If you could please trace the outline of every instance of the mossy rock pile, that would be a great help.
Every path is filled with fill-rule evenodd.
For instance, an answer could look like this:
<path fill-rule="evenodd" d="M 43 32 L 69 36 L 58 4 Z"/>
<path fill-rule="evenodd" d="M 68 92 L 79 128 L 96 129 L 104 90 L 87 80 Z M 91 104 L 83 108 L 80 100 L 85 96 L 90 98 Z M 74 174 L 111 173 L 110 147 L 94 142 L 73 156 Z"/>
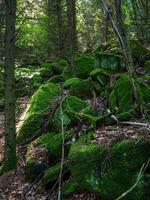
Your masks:
<path fill-rule="evenodd" d="M 139 41 L 135 40 L 130 40 L 129 42 L 133 58 L 135 62 L 135 63 L 139 64 L 144 63 L 146 60 L 150 59 L 150 51 L 142 45 Z"/>
<path fill-rule="evenodd" d="M 91 56 L 80 56 L 82 57 L 78 57 L 75 61 L 75 64 L 74 71 L 77 77 L 82 78 L 88 78 L 90 73 L 94 68 L 94 58 Z"/>
<path fill-rule="evenodd" d="M 38 136 L 37 132 L 41 129 L 42 123 L 44 123 L 45 111 L 49 108 L 54 109 L 53 106 L 54 103 L 57 99 L 59 95 L 59 87 L 56 85 L 51 83 L 47 83 L 47 84 L 41 86 L 33 96 L 32 95 L 30 106 L 26 114 L 25 119 L 19 132 L 17 136 L 17 141 L 20 142 L 24 142 L 30 138 L 31 138 L 35 135 L 34 134 Z M 47 120 L 49 120 L 48 118 Z"/>
<path fill-rule="evenodd" d="M 62 145 L 62 134 L 60 133 L 46 133 L 35 140 L 28 146 L 27 151 L 26 157 L 27 169 L 27 179 L 28 177 L 31 181 L 33 179 L 40 174 L 41 170 L 43 170 L 43 171 L 48 168 L 49 164 L 53 166 L 53 163 L 61 159 Z M 51 170 L 51 167 L 46 173 L 44 177 L 45 183 L 52 182 L 53 182 L 55 178 L 57 175 L 57 173 L 61 166 L 55 165 L 54 166 Z M 70 131 L 66 132 L 65 133 L 65 156 L 67 156 L 69 151 L 73 135 L 74 134 Z M 51 178 L 51 177 L 53 177 L 53 181 Z M 53 174 L 56 172 L 56 175 Z M 49 178 L 50 180 L 47 179 Z"/>
<path fill-rule="evenodd" d="M 63 113 L 63 122 L 64 126 L 66 129 L 70 128 L 71 125 L 76 125 L 83 116 L 84 118 L 84 114 L 87 115 L 92 113 L 91 107 L 89 103 L 75 96 L 67 96 L 62 105 Z M 53 129 L 57 130 L 56 129 L 60 130 L 62 123 L 62 119 L 60 107 L 55 111 L 55 113 L 52 122 L 52 123 L 55 128 Z"/>
<path fill-rule="evenodd" d="M 97 68 L 103 69 L 107 71 L 109 73 L 116 73 L 121 72 L 126 70 L 125 65 L 123 61 L 123 58 L 120 56 L 119 55 L 105 52 L 103 53 L 97 53 L 95 56 L 96 61 L 95 63 Z"/>
<path fill-rule="evenodd" d="M 96 193 L 100 196 L 105 199 L 114 200 L 127 191 L 136 183 L 140 171 L 142 166 L 146 167 L 142 173 L 137 185 L 124 199 L 131 200 L 146 200 L 150 194 L 149 190 L 150 184 L 150 165 L 149 161 L 150 151 L 150 141 L 144 141 L 142 140 L 137 142 L 136 140 L 121 140 L 118 142 L 113 143 L 111 147 L 108 147 L 108 145 L 103 143 L 99 144 L 93 144 L 92 142 L 81 139 L 72 145 L 69 155 L 69 168 L 73 177 L 78 184 L 80 188 Z"/>
<path fill-rule="evenodd" d="M 85 80 L 81 80 L 80 82 L 73 84 L 70 88 L 70 95 L 80 97 L 78 98 L 84 99 L 91 98 L 93 97 L 94 85 L 94 84 L 91 80 L 87 79 Z"/>
<path fill-rule="evenodd" d="M 76 77 L 72 77 L 74 78 L 67 79 L 64 83 L 64 88 L 66 88 L 67 89 L 71 87 L 72 85 L 77 84 L 80 82 L 80 78 Z"/>
<path fill-rule="evenodd" d="M 61 163 L 60 162 L 56 164 L 55 164 L 52 166 L 47 170 L 46 171 L 44 174 L 43 178 L 43 182 L 46 184 L 48 184 L 52 183 L 58 179 L 60 172 L 61 167 Z M 68 167 L 67 164 L 64 164 L 63 167 L 63 174 L 67 172 L 68 171 Z"/>
<path fill-rule="evenodd" d="M 123 75 L 117 80 L 109 97 L 109 104 L 112 111 L 117 113 L 119 114 L 125 112 L 130 112 L 134 111 L 135 105 L 135 101 L 134 97 L 132 84 L 130 79 L 128 75 Z M 144 105 L 145 103 L 149 103 L 150 99 L 150 89 L 148 85 L 141 80 L 140 79 L 136 79 L 135 82 L 137 90 L 138 100 L 139 105 Z"/>
<path fill-rule="evenodd" d="M 109 85 L 109 81 L 110 79 L 109 75 L 105 70 L 96 68 L 96 69 L 93 70 L 90 74 L 90 75 L 93 81 L 94 80 L 96 82 L 98 82 L 101 87 L 105 87 L 104 86 L 106 87 L 106 85 Z"/>

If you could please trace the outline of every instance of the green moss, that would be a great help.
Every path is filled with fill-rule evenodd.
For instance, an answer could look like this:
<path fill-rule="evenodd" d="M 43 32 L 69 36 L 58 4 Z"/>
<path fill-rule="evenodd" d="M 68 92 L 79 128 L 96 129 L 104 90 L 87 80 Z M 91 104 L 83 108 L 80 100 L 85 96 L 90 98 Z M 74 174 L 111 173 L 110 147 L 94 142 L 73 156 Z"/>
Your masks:
<path fill-rule="evenodd" d="M 123 112 L 117 115 L 117 117 L 118 120 L 124 120 L 122 121 L 129 120 L 131 117 L 132 119 L 132 116 L 130 112 Z"/>
<path fill-rule="evenodd" d="M 48 163 L 49 159 L 52 163 L 53 162 L 61 158 L 62 150 L 62 135 L 61 133 L 55 134 L 51 133 L 47 133 L 33 141 L 30 145 L 28 145 L 26 157 L 27 168 L 26 177 L 31 180 L 32 180 L 41 174 L 48 166 Z M 58 171 L 60 166 L 56 165 L 48 170 L 44 176 L 45 182 L 51 181 L 51 177 L 55 175 Z M 72 138 L 72 132 L 65 132 L 65 155 L 66 157 L 69 151 Z M 54 176 L 53 179 L 54 181 Z"/>
<path fill-rule="evenodd" d="M 94 86 L 93 82 L 87 79 L 88 80 L 82 80 L 78 83 L 72 85 L 70 89 L 70 93 L 72 96 L 76 96 L 80 98 L 86 99 L 88 98 L 92 98 L 93 96 Z"/>
<path fill-rule="evenodd" d="M 115 73 L 121 72 L 125 70 L 125 66 L 123 62 L 123 58 L 122 57 L 115 54 L 108 53 L 104 52 L 106 53 L 97 53 L 96 56 L 96 67 L 102 69 L 106 70 L 109 73 L 113 73 L 117 72 Z"/>
<path fill-rule="evenodd" d="M 66 88 L 70 88 L 71 86 L 80 82 L 80 78 L 76 77 L 72 77 L 74 78 L 71 78 L 65 81 L 64 84 L 65 89 Z"/>
<path fill-rule="evenodd" d="M 70 150 L 69 157 L 69 168 L 75 180 L 80 185 L 78 186 L 91 192 L 95 192 L 103 198 L 114 200 L 132 187 L 135 183 L 137 179 L 138 174 L 143 164 L 147 164 L 149 159 L 150 151 L 150 143 L 145 141 L 130 141 L 126 140 L 115 143 L 109 151 L 107 149 L 104 145 L 100 144 L 98 145 L 88 142 L 83 138 L 72 145 Z M 146 200 L 149 196 L 149 187 L 150 181 L 148 177 L 150 177 L 150 163 L 146 169 L 141 178 L 135 189 L 124 198 L 130 200 Z"/>
<path fill-rule="evenodd" d="M 54 165 L 48 169 L 45 173 L 43 177 L 43 182 L 46 184 L 52 183 L 58 179 L 59 177 L 61 164 L 59 163 L 58 163 Z M 68 169 L 67 168 L 67 164 L 64 164 L 63 167 L 63 173 L 67 171 Z"/>
<path fill-rule="evenodd" d="M 55 75 L 53 76 L 46 82 L 51 83 L 57 83 L 55 84 L 62 82 L 62 77 L 59 75 Z"/>
<path fill-rule="evenodd" d="M 78 115 L 81 111 L 84 115 L 85 114 L 91 113 L 91 109 L 90 104 L 74 96 L 68 96 L 63 103 L 63 121 L 64 125 L 66 128 L 70 126 L 71 124 L 75 124 L 74 125 L 79 121 L 80 117 Z M 55 112 L 52 123 L 55 125 L 55 129 L 60 129 L 61 125 L 61 115 L 60 108 L 58 108 Z"/>
<path fill-rule="evenodd" d="M 52 69 L 54 75 L 59 75 L 63 72 L 64 68 L 68 66 L 68 64 L 66 60 L 60 58 L 56 58 L 52 60 L 50 61 L 52 62 L 49 62 Z"/>
<path fill-rule="evenodd" d="M 126 112 L 124 113 L 128 112 L 133 111 L 135 107 L 135 101 L 133 96 L 133 92 L 132 85 L 130 79 L 127 75 L 123 75 L 117 80 L 109 97 L 109 104 L 113 112 L 115 111 L 120 114 Z M 137 91 L 138 99 L 137 105 L 141 106 L 144 104 L 149 102 L 150 100 L 150 87 L 145 83 L 141 81 L 143 80 L 137 79 L 135 81 Z"/>
<path fill-rule="evenodd" d="M 111 162 L 106 166 L 106 170 L 103 172 L 104 174 L 100 187 L 101 188 L 101 192 L 102 197 L 109 199 L 115 199 L 128 190 L 134 185 L 137 179 L 137 176 L 143 164 L 148 162 L 149 157 L 150 153 L 149 146 L 150 148 L 150 143 L 148 142 L 142 142 L 126 141 L 122 141 L 113 145 L 112 151 Z M 141 199 L 145 200 L 148 198 L 144 195 L 147 193 L 146 188 L 147 182 L 144 181 L 144 173 L 142 180 L 141 178 L 137 186 L 125 199 L 132 200 L 141 200 Z"/>
<path fill-rule="evenodd" d="M 90 73 L 94 68 L 94 61 L 93 57 L 87 56 L 82 56 L 81 58 L 81 56 L 75 60 L 75 65 L 74 70 L 77 76 L 81 78 L 88 78 Z"/>
<path fill-rule="evenodd" d="M 73 77 L 72 69 L 69 67 L 65 67 L 63 70 L 63 71 L 61 75 L 63 80 L 65 81 L 71 78 L 72 77 Z"/>
<path fill-rule="evenodd" d="M 60 133 L 58 134 L 57 134 L 51 138 L 47 147 L 49 155 L 51 158 L 56 159 L 61 158 L 62 146 L 62 134 Z M 73 134 L 71 133 L 73 132 L 65 132 L 65 153 L 67 156 L 70 147 L 70 143 L 67 142 L 71 142 Z"/>
<path fill-rule="evenodd" d="M 26 174 L 25 179 L 31 181 L 35 180 L 38 176 L 38 178 L 41 177 L 42 177 L 42 174 L 43 176 L 45 169 L 46 171 L 47 165 L 43 163 L 35 163 L 31 161 L 27 163 Z"/>
<path fill-rule="evenodd" d="M 86 139 L 84 141 L 84 136 L 82 139 L 72 145 L 70 150 L 69 157 L 69 168 L 71 171 L 71 173 L 81 188 L 86 189 L 93 192 L 99 192 L 99 189 L 101 177 L 101 173 L 99 169 L 98 169 L 101 165 L 104 159 L 106 153 L 106 149 L 103 145 L 99 145 L 88 143 Z"/>
<path fill-rule="evenodd" d="M 147 60 L 144 65 L 145 70 L 149 72 L 150 72 L 150 60 Z"/>
<path fill-rule="evenodd" d="M 51 63 L 44 63 L 40 66 L 40 70 L 39 71 L 41 76 L 44 77 L 51 76 L 53 73 L 53 69 Z"/>
<path fill-rule="evenodd" d="M 128 76 L 127 75 L 123 75 L 117 80 L 109 97 L 109 104 L 111 108 L 112 111 L 118 111 L 119 113 L 124 112 L 126 112 L 132 109 L 134 104 L 132 88 L 132 85 L 130 80 Z"/>
<path fill-rule="evenodd" d="M 19 132 L 17 136 L 17 141 L 20 142 L 24 142 L 34 135 L 36 133 L 38 137 L 37 131 L 39 131 L 43 123 L 44 117 L 45 117 L 45 113 L 44 111 L 51 106 L 52 108 L 54 101 L 58 98 L 59 92 L 59 87 L 56 85 L 51 83 L 47 83 L 47 84 L 41 86 L 35 93 L 32 97 L 31 99 L 31 103 L 26 115 L 25 119 Z"/>
<path fill-rule="evenodd" d="M 96 69 L 93 70 L 90 74 L 90 75 L 94 81 L 98 82 L 101 86 L 105 86 L 109 83 L 109 79 L 110 79 L 108 74 L 105 70 L 96 68 Z"/>
<path fill-rule="evenodd" d="M 72 178 L 70 179 L 68 180 L 70 181 L 68 181 L 64 184 L 62 188 L 62 192 L 65 197 L 68 197 L 74 193 L 78 190 L 78 185 L 76 181 Z"/>
<path fill-rule="evenodd" d="M 136 63 L 141 63 L 146 62 L 144 61 L 150 59 L 150 54 L 149 50 L 142 45 L 139 41 L 135 40 L 130 40 L 129 42 L 133 58 Z"/>
<path fill-rule="evenodd" d="M 140 80 L 138 80 L 137 83 L 137 87 L 139 98 L 141 104 L 145 103 L 149 103 L 150 101 L 150 86 L 142 81 Z"/>

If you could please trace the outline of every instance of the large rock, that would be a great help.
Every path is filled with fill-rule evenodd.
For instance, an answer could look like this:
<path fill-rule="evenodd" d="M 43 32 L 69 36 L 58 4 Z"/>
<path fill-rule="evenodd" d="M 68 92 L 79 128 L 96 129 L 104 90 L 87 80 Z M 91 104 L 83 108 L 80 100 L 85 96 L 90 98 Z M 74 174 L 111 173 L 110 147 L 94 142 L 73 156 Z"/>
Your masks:
<path fill-rule="evenodd" d="M 150 51 L 142 45 L 139 41 L 135 40 L 130 40 L 129 42 L 133 58 L 134 62 L 138 64 L 143 64 L 146 60 L 150 59 Z"/>
<path fill-rule="evenodd" d="M 150 141 L 135 139 L 133 139 L 137 137 L 133 137 L 132 139 L 121 140 L 117 142 L 113 142 L 110 147 L 106 142 L 100 142 L 99 144 L 95 144 L 82 138 L 77 142 L 72 145 L 69 155 L 69 168 L 75 180 L 79 185 L 80 188 L 99 194 L 102 198 L 110 200 L 114 200 L 134 186 L 135 183 L 137 183 L 136 187 L 132 190 L 129 193 L 124 199 L 131 200 L 146 200 L 150 195 L 149 189 L 150 185 L 150 165 L 149 161 L 150 149 Z M 143 169 L 142 173 L 140 174 L 140 169 Z"/>
<path fill-rule="evenodd" d="M 31 180 L 40 175 L 40 173 L 49 168 L 48 166 L 55 162 L 61 159 L 62 149 L 62 133 L 56 133 L 58 134 L 50 133 L 46 133 L 35 140 L 28 146 L 27 151 L 26 157 L 27 169 L 27 178 Z M 71 140 L 72 142 L 73 133 L 70 131 L 66 132 L 65 131 L 64 137 L 65 135 L 65 156 L 67 156 L 70 148 Z M 58 167 L 57 167 L 53 169 L 55 170 L 48 170 L 45 176 L 46 176 L 46 182 L 48 182 L 48 176 L 50 179 L 50 175 L 51 173 L 49 171 L 57 171 Z"/>
<path fill-rule="evenodd" d="M 71 78 L 67 79 L 64 83 L 64 87 L 67 89 L 71 87 L 71 86 L 80 82 L 80 78 L 76 77 Z"/>
<path fill-rule="evenodd" d="M 131 81 L 128 75 L 123 75 L 117 80 L 109 97 L 109 103 L 110 107 L 113 112 L 115 111 L 118 113 L 132 111 L 134 110 L 135 102 L 133 93 L 133 89 Z M 135 80 L 135 83 L 138 96 L 138 104 L 141 105 L 142 105 L 149 102 L 150 100 L 150 87 L 140 79 L 136 79 L 138 80 Z"/>
<path fill-rule="evenodd" d="M 41 86 L 33 96 L 32 96 L 30 105 L 25 117 L 25 119 L 18 133 L 17 137 L 17 141 L 20 142 L 24 142 L 33 137 L 39 136 L 38 132 L 42 129 L 42 127 L 46 120 L 50 120 L 49 119 L 45 119 L 46 113 L 45 115 L 45 111 L 49 108 L 50 108 L 52 112 L 52 109 L 55 109 L 54 105 L 59 95 L 59 87 L 56 85 L 51 83 L 47 83 L 47 84 Z"/>
<path fill-rule="evenodd" d="M 75 60 L 75 64 L 74 71 L 77 76 L 77 77 L 84 78 L 88 78 L 90 73 L 94 68 L 94 58 L 90 56 L 81 56 L 79 57 Z"/>
<path fill-rule="evenodd" d="M 87 79 L 86 80 L 82 80 L 77 83 L 73 84 L 70 88 L 70 95 L 79 97 L 80 98 L 84 99 L 91 98 L 93 97 L 94 85 L 94 84 L 91 80 Z"/>
<path fill-rule="evenodd" d="M 97 53 L 96 56 L 96 67 L 102 69 L 106 70 L 109 73 L 116 73 L 121 72 L 126 70 L 125 65 L 123 61 L 123 58 L 119 55 L 105 52 L 103 53 Z"/>
<path fill-rule="evenodd" d="M 69 128 L 69 126 L 73 125 L 73 126 L 77 125 L 77 124 L 84 114 L 91 114 L 91 107 L 89 103 L 78 98 L 74 96 L 68 96 L 64 101 L 62 105 L 63 111 L 63 123 L 65 128 Z M 61 116 L 61 112 L 60 108 L 56 108 L 58 109 L 56 110 L 53 118 L 52 123 L 53 124 L 55 128 L 54 128 L 55 130 L 58 129 L 60 130 L 62 123 Z"/>

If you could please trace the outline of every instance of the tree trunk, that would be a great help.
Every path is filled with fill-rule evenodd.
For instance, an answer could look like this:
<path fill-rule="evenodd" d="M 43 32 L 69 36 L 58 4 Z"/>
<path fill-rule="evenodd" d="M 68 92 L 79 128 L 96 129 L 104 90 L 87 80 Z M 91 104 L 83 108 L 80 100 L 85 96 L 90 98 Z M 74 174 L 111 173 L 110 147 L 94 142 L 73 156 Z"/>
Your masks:
<path fill-rule="evenodd" d="M 134 65 L 131 51 L 128 40 L 126 31 L 124 23 L 124 18 L 122 8 L 122 0 L 115 0 L 116 16 L 119 32 L 122 39 L 122 43 L 120 40 L 120 45 L 122 48 L 125 58 L 126 63 L 128 67 L 128 71 L 132 82 L 133 87 L 133 91 L 135 100 L 137 100 L 138 96 L 137 98 L 137 93 L 135 84 L 133 78 L 135 78 Z"/>
<path fill-rule="evenodd" d="M 13 169 L 16 168 L 17 157 L 16 156 L 16 138 L 15 117 L 15 78 L 14 74 L 15 66 L 14 61 L 15 63 L 15 31 L 16 11 L 16 0 L 7 0 L 6 3 L 6 42 L 5 63 L 4 70 L 5 74 L 5 161 L 3 167 L 3 171 L 8 171 Z"/>
<path fill-rule="evenodd" d="M 4 0 L 1 0 L 0 3 L 0 59 L 2 60 L 4 56 L 4 30 L 3 32 L 4 27 L 5 15 L 5 5 Z"/>
<path fill-rule="evenodd" d="M 112 13 L 107 4 L 104 0 L 101 0 L 102 5 L 104 10 L 107 15 L 112 26 L 118 38 L 119 42 L 124 58 L 128 72 L 129 75 L 131 80 L 133 91 L 133 95 L 136 102 L 137 102 L 138 98 L 137 93 L 137 91 L 134 79 L 135 77 L 134 66 L 132 57 L 131 50 L 129 46 L 128 40 L 125 28 L 124 21 L 124 17 L 122 11 L 122 0 L 115 0 L 116 14 L 118 25 L 118 27 L 116 24 L 112 16 Z"/>
<path fill-rule="evenodd" d="M 57 15 L 58 29 L 58 39 L 59 45 L 58 43 L 59 51 L 59 55 L 62 56 L 63 56 L 63 48 L 62 33 L 62 14 L 61 10 L 62 12 L 61 7 L 61 0 L 57 0 L 56 4 L 57 3 L 56 7 L 57 5 Z"/>
<path fill-rule="evenodd" d="M 77 49 L 77 43 L 76 28 L 76 0 L 71 0 L 73 1 L 67 0 L 67 5 L 68 21 L 68 42 L 69 50 L 70 64 L 72 68 L 74 64 L 73 59 L 73 54 Z"/>

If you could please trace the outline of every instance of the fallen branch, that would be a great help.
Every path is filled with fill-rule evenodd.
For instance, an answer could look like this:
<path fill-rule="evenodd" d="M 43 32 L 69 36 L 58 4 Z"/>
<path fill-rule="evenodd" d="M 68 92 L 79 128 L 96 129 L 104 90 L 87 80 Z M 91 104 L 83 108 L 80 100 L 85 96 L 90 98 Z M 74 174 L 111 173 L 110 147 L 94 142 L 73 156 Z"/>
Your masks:
<path fill-rule="evenodd" d="M 61 191 L 62 181 L 63 167 L 64 163 L 65 151 L 65 142 L 64 127 L 64 117 L 63 108 L 62 103 L 63 105 L 64 98 L 63 98 L 60 103 L 60 108 L 61 122 L 61 126 L 62 140 L 62 148 L 61 163 L 60 170 L 59 179 L 58 194 L 58 198 L 56 199 L 61 200 Z"/>

